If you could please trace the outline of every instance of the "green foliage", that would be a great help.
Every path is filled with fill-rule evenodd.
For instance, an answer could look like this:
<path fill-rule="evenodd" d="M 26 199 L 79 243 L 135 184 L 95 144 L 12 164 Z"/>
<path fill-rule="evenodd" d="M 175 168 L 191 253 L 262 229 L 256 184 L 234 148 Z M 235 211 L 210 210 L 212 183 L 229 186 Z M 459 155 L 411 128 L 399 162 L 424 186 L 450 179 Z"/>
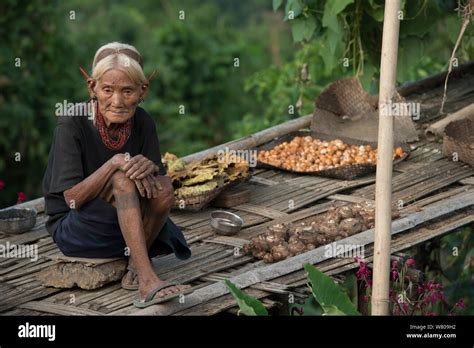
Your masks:
<path fill-rule="evenodd" d="M 320 305 L 315 300 L 314 296 L 308 296 L 305 301 L 301 304 L 297 303 L 291 303 L 289 306 L 289 311 L 290 315 L 295 316 L 322 316 L 324 313 L 324 311 Z"/>
<path fill-rule="evenodd" d="M 289 309 L 291 315 L 299 314 L 308 316 L 315 315 L 333 316 L 334 315 L 360 315 L 356 308 L 351 302 L 346 292 L 353 287 L 355 280 L 354 276 L 349 276 L 343 285 L 338 285 L 328 276 L 318 270 L 312 264 L 305 264 L 304 268 L 307 273 L 308 281 L 308 285 L 312 292 L 313 297 L 308 297 L 303 304 L 290 304 Z M 259 300 L 245 294 L 226 278 L 225 284 L 237 302 L 240 309 L 239 312 L 248 315 L 268 315 L 267 310 Z"/>
<path fill-rule="evenodd" d="M 364 74 L 364 65 L 373 65 L 372 74 L 377 72 L 380 57 L 384 3 L 379 0 L 338 0 L 322 2 L 317 2 L 310 0 L 287 0 L 284 19 L 292 26 L 294 41 L 312 44 L 320 43 L 321 47 L 329 49 L 319 53 L 325 55 L 326 73 L 336 73 L 344 58 L 348 59 L 354 75 L 360 76 Z M 399 72 L 398 81 L 405 81 L 406 76 L 405 72 L 422 58 L 424 53 L 424 42 L 442 41 L 436 31 L 432 34 L 435 27 L 439 30 L 446 20 L 456 18 L 454 1 L 439 1 L 417 0 L 408 2 L 404 1 L 401 8 L 400 49 Z M 274 3 L 274 8 L 278 9 L 283 2 Z M 288 11 L 293 11 L 293 17 L 288 18 Z M 439 52 L 429 51 L 433 54 Z M 443 50 L 445 55 L 448 50 Z"/>
<path fill-rule="evenodd" d="M 306 264 L 304 268 L 307 273 L 310 288 L 311 288 L 313 296 L 320 305 L 324 311 L 324 315 L 360 315 L 355 307 L 351 302 L 349 298 L 332 279 L 320 271 L 310 264 Z"/>
<path fill-rule="evenodd" d="M 268 312 L 262 303 L 258 300 L 252 297 L 245 294 L 231 282 L 227 279 L 224 281 L 226 286 L 237 302 L 240 308 L 239 313 L 243 314 L 247 316 L 267 316 Z"/>
<path fill-rule="evenodd" d="M 2 41 L 0 48 L 0 86 L 1 90 L 0 103 L 0 167 L 1 179 L 7 184 L 1 194 L 0 205 L 11 205 L 16 203 L 16 192 L 25 191 L 28 196 L 39 193 L 41 176 L 47 161 L 50 140 L 55 122 L 54 109 L 55 103 L 76 96 L 71 77 L 75 60 L 72 53 L 76 50 L 60 27 L 62 19 L 56 15 L 57 2 L 42 1 L 28 2 L 4 1 L 0 6 L 0 34 Z"/>
<path fill-rule="evenodd" d="M 474 315 L 474 304 L 472 300 L 474 297 L 473 276 L 474 266 L 474 248 L 473 227 L 469 226 L 461 229 L 442 238 L 438 243 L 434 244 L 431 252 L 427 255 L 429 259 L 427 263 L 426 273 L 426 277 L 437 281 L 443 283 L 446 300 L 449 306 L 453 306 L 460 298 L 464 298 L 467 308 L 461 313 L 464 315 Z M 439 308 L 439 312 L 446 312 L 446 308 Z"/>
<path fill-rule="evenodd" d="M 236 135 L 242 136 L 302 115 L 312 113 L 316 96 L 330 83 L 338 79 L 351 76 L 357 76 L 365 88 L 373 94 L 377 94 L 380 62 L 384 8 L 384 0 L 335 0 L 327 1 L 305 0 L 273 0 L 273 9 L 282 15 L 283 22 L 291 28 L 294 44 L 294 58 L 281 65 L 274 65 L 256 73 L 246 81 L 246 90 L 255 95 L 259 105 L 264 106 L 258 112 L 250 111 L 246 114 L 242 123 L 236 126 Z M 401 6 L 403 19 L 400 26 L 399 53 L 397 81 L 402 83 L 422 78 L 446 69 L 452 48 L 460 28 L 460 20 L 455 11 L 456 0 L 414 0 L 401 2 Z M 459 63 L 466 61 L 474 54 L 473 26 L 469 26 L 458 56 Z M 301 71 L 306 65 L 310 75 L 307 80 L 301 80 Z M 298 106 L 293 114 L 287 113 L 290 106 Z"/>

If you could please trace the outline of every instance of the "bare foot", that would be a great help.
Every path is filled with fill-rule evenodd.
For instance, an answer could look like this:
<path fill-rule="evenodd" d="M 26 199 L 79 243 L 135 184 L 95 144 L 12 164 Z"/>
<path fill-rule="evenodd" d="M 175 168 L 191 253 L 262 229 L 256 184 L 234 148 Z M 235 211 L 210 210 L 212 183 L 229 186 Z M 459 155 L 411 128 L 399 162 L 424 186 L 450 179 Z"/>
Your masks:
<path fill-rule="evenodd" d="M 169 296 L 187 289 L 191 287 L 190 285 L 171 285 L 162 289 L 154 295 L 153 299 L 157 299 Z M 144 301 L 148 293 L 161 286 L 166 284 L 167 282 L 162 280 L 158 278 L 158 280 L 150 283 L 144 286 L 140 286 L 139 291 L 139 296 L 142 301 Z"/>
<path fill-rule="evenodd" d="M 128 286 L 138 286 L 139 282 L 138 281 L 138 275 L 133 271 L 128 270 L 126 274 L 123 277 L 123 279 L 122 284 Z"/>

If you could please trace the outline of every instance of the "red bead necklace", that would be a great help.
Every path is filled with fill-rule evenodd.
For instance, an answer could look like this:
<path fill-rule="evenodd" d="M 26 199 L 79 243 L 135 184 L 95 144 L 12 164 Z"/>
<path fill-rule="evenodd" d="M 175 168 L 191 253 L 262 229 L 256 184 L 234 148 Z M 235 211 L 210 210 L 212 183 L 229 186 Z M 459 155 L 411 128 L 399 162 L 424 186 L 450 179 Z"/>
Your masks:
<path fill-rule="evenodd" d="M 106 147 L 112 151 L 116 151 L 121 149 L 127 141 L 131 134 L 131 130 L 132 120 L 128 119 L 125 123 L 120 124 L 116 130 L 109 130 L 105 123 L 102 115 L 97 105 L 96 113 L 97 121 L 97 126 L 102 140 Z M 117 139 L 112 139 L 112 136 Z"/>

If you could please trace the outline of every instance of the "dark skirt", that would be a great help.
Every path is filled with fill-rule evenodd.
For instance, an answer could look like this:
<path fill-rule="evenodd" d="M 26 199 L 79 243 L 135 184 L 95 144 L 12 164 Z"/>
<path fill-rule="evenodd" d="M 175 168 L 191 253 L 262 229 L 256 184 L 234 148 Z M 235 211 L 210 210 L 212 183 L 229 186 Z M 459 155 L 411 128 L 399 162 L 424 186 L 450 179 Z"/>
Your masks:
<path fill-rule="evenodd" d="M 96 198 L 84 204 L 80 209 L 71 209 L 59 223 L 53 235 L 53 239 L 61 251 L 64 255 L 74 257 L 97 258 L 104 258 L 121 257 L 125 256 L 126 244 L 119 225 L 117 213 L 115 208 L 101 198 Z M 168 218 L 158 236 L 151 246 L 149 252 L 149 257 L 152 258 L 158 255 L 174 253 L 178 259 L 182 260 L 187 259 L 191 256 L 191 252 L 180 229 Z"/>

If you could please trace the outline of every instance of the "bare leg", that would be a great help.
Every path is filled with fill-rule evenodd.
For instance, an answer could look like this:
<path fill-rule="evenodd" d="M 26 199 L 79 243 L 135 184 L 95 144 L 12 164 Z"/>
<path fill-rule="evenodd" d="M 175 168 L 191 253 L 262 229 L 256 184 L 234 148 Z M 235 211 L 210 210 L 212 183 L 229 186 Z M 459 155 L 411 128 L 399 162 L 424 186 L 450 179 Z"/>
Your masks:
<path fill-rule="evenodd" d="M 154 179 L 159 181 L 161 188 L 158 198 L 149 199 L 139 196 L 141 214 L 143 223 L 144 231 L 146 237 L 148 250 L 153 242 L 157 237 L 163 227 L 174 204 L 174 192 L 171 181 L 167 176 L 159 176 Z M 112 180 L 110 180 L 99 195 L 102 198 L 107 202 L 116 208 L 117 208 L 113 190 Z"/>
<path fill-rule="evenodd" d="M 160 190 L 157 198 L 147 199 L 143 197 L 144 203 L 142 212 L 143 214 L 143 220 L 148 250 L 149 250 L 153 242 L 155 241 L 164 225 L 174 204 L 175 199 L 174 196 L 174 192 L 170 178 L 165 176 L 160 176 L 155 178 L 159 183 L 162 189 Z"/>
<path fill-rule="evenodd" d="M 117 171 L 111 178 L 112 189 L 120 227 L 125 241 L 130 250 L 130 258 L 138 274 L 139 290 L 140 297 L 144 298 L 148 292 L 164 283 L 156 274 L 148 257 L 147 240 L 151 240 L 151 236 L 146 238 L 143 226 L 142 215 L 140 204 L 139 195 L 134 182 L 126 177 L 124 173 Z M 183 288 L 179 286 L 174 286 L 163 289 L 155 297 L 162 297 L 179 291 Z M 155 221 L 153 225 L 159 223 Z"/>
<path fill-rule="evenodd" d="M 168 177 L 161 176 L 156 178 L 160 183 L 163 189 L 159 191 L 159 195 L 158 198 L 150 199 L 140 197 L 140 201 L 142 214 L 142 218 L 147 247 L 147 250 L 150 250 L 151 246 L 158 236 L 164 225 L 169 215 L 171 209 L 174 204 L 174 193 L 171 181 Z M 125 276 L 124 283 L 132 285 L 138 285 L 138 278 L 134 272 L 128 272 Z M 133 260 L 129 260 L 129 265 L 134 268 Z"/>

